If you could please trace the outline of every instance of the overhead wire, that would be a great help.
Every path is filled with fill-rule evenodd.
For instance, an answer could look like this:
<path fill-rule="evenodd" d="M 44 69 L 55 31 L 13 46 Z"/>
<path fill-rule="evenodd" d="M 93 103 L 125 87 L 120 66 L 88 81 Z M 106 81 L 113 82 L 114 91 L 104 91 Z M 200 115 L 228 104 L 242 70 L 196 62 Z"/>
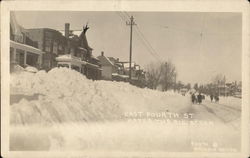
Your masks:
<path fill-rule="evenodd" d="M 149 52 L 156 60 L 161 61 L 161 59 L 158 54 L 156 50 L 155 50 L 147 39 L 138 26 L 139 25 L 135 25 L 136 28 L 135 31 L 139 37 L 139 38 L 145 46 Z M 126 15 L 128 19 L 126 20 L 129 20 L 130 16 L 126 11 L 124 11 L 122 12 L 125 17 Z"/>

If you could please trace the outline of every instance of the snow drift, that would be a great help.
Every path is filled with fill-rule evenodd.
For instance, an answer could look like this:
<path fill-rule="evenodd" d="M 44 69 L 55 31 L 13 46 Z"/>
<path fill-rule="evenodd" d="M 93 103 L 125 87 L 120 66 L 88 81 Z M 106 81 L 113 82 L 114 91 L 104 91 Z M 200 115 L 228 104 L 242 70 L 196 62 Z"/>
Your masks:
<path fill-rule="evenodd" d="M 64 151 L 68 150 L 91 151 L 140 151 L 144 152 L 163 151 L 168 151 L 172 152 L 181 151 L 194 151 L 203 152 L 211 149 L 214 152 L 236 152 L 240 150 L 240 128 L 233 126 L 231 122 L 225 123 L 218 116 L 225 116 L 229 119 L 237 119 L 240 115 L 240 111 L 234 110 L 237 105 L 240 105 L 240 101 L 235 105 L 225 109 L 222 105 L 216 105 L 208 100 L 202 105 L 192 105 L 188 95 L 184 96 L 173 92 L 162 92 L 154 90 L 138 88 L 127 83 L 122 82 L 100 81 L 94 81 L 86 79 L 83 75 L 73 70 L 65 68 L 55 68 L 48 72 L 40 71 L 36 73 L 32 73 L 25 71 L 11 74 L 11 83 L 10 87 L 11 91 L 10 110 L 11 114 L 10 119 L 11 126 L 10 131 L 10 150 L 15 151 L 54 150 Z M 190 112 L 195 114 L 193 119 L 189 119 L 187 122 L 199 120 L 204 121 L 213 121 L 215 124 L 186 124 L 158 122 L 158 118 L 152 119 L 152 122 L 146 122 L 129 121 L 124 118 L 124 114 L 138 112 L 157 114 L 163 112 L 180 114 Z M 196 145 L 204 142 L 209 145 L 204 149 L 200 149 Z M 240 125 L 240 121 L 238 118 L 234 124 Z M 162 118 L 163 121 L 168 119 Z M 235 111 L 230 112 L 230 109 Z M 182 121 L 182 119 L 176 121 Z"/>
<path fill-rule="evenodd" d="M 11 124 L 24 124 L 45 123 L 84 122 L 94 121 L 117 120 L 121 119 L 125 111 L 126 112 L 157 111 L 160 109 L 164 109 L 168 111 L 178 111 L 190 104 L 189 98 L 169 92 L 161 92 L 148 89 L 142 89 L 123 82 L 97 81 L 88 80 L 81 74 L 73 70 L 66 68 L 55 68 L 48 72 L 42 71 L 35 73 L 23 72 L 11 74 L 11 118 Z"/>

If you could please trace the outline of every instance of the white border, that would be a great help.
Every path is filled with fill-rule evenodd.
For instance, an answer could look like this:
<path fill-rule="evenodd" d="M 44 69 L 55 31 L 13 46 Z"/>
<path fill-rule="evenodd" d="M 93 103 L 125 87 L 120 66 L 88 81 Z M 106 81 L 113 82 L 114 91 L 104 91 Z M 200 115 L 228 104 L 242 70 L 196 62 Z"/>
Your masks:
<path fill-rule="evenodd" d="M 250 96 L 249 93 L 250 86 L 249 81 L 250 72 L 249 57 L 250 59 L 249 46 L 249 6 L 247 1 L 178 1 L 165 1 L 161 0 L 153 1 L 147 1 L 143 0 L 137 1 L 128 0 L 128 1 L 117 0 L 95 1 L 97 0 L 91 1 L 86 0 L 84 1 L 20 1 L 5 1 L 1 3 L 1 72 L 1 114 L 1 134 L 2 140 L 1 145 L 3 157 L 49 157 L 69 157 L 90 156 L 101 157 L 105 155 L 109 157 L 131 156 L 146 157 L 225 157 L 232 157 L 236 158 L 249 156 L 249 124 L 249 112 L 250 114 L 249 101 Z M 9 11 L 11 10 L 19 11 L 23 10 L 62 11 L 147 11 L 192 12 L 241 12 L 243 25 L 242 26 L 242 81 L 243 85 L 242 124 L 242 152 L 233 154 L 231 153 L 195 153 L 173 152 L 142 153 L 138 152 L 129 153 L 119 152 L 103 152 L 105 153 L 97 152 L 81 152 L 77 151 L 65 152 L 9 152 L 9 83 L 9 53 L 4 53 L 9 51 Z"/>

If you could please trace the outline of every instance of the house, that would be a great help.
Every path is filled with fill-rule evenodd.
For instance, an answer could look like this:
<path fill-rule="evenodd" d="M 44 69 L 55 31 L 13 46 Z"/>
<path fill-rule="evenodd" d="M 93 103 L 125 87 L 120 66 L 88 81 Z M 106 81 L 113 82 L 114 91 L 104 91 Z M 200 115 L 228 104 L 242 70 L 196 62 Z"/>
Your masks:
<path fill-rule="evenodd" d="M 84 28 L 83 26 L 83 30 L 79 36 L 79 40 L 78 49 L 82 51 L 83 50 L 85 50 L 85 53 L 84 51 L 82 52 L 84 56 L 83 60 L 86 60 L 87 62 L 87 64 L 82 66 L 84 66 L 84 74 L 88 77 L 86 78 L 95 79 L 101 79 L 101 75 L 102 71 L 101 67 L 101 63 L 98 58 L 94 57 L 92 53 L 93 49 L 93 48 L 90 47 L 87 40 L 86 33 L 89 28 L 87 25 Z"/>
<path fill-rule="evenodd" d="M 116 74 L 117 72 L 114 60 L 113 63 L 108 56 L 107 58 L 104 54 L 104 52 L 101 52 L 101 55 L 97 57 L 100 61 L 102 68 L 102 79 L 107 80 L 112 80 L 112 74 Z"/>
<path fill-rule="evenodd" d="M 43 63 L 42 67 L 47 71 L 57 66 L 70 68 L 80 72 L 85 75 L 87 78 L 96 80 L 101 78 L 101 68 L 100 61 L 92 55 L 92 48 L 88 44 L 86 36 L 86 31 L 85 26 L 79 35 L 75 35 L 70 29 L 70 24 L 65 22 L 65 28 L 64 33 L 53 29 L 47 28 L 37 28 L 28 30 L 29 35 L 33 40 L 38 41 L 38 47 L 45 52 L 43 59 Z"/>
<path fill-rule="evenodd" d="M 82 28 L 84 29 L 76 34 L 73 33 L 75 32 L 70 30 L 70 24 L 66 22 L 65 27 L 65 31 L 63 35 L 65 36 L 68 41 L 68 48 L 72 50 L 71 51 L 67 53 L 69 58 L 64 58 L 66 57 L 65 55 L 61 55 L 56 58 L 57 62 L 58 62 L 58 66 L 68 65 L 67 67 L 73 68 L 74 69 L 80 72 L 85 75 L 88 79 L 92 79 L 96 80 L 101 79 L 101 70 L 102 72 L 100 61 L 95 57 L 92 55 L 93 48 L 90 47 L 87 40 L 86 34 L 88 27 L 86 26 Z"/>
<path fill-rule="evenodd" d="M 11 72 L 14 68 L 14 65 L 18 65 L 24 68 L 28 66 L 37 67 L 35 68 L 40 69 L 42 65 L 42 58 L 45 52 L 44 52 L 38 48 L 38 43 L 30 38 L 26 29 L 25 29 L 18 24 L 15 18 L 15 16 L 13 12 L 11 12 L 10 15 L 10 64 Z"/>
<path fill-rule="evenodd" d="M 28 31 L 29 37 L 33 40 L 38 42 L 38 48 L 45 52 L 45 53 L 43 56 L 43 61 L 42 68 L 46 70 L 47 71 L 57 66 L 56 57 L 61 54 L 67 54 L 75 50 L 73 49 L 75 48 L 69 48 L 69 44 L 66 38 L 58 31 L 53 29 L 47 28 L 35 28 L 33 29 L 28 29 Z"/>

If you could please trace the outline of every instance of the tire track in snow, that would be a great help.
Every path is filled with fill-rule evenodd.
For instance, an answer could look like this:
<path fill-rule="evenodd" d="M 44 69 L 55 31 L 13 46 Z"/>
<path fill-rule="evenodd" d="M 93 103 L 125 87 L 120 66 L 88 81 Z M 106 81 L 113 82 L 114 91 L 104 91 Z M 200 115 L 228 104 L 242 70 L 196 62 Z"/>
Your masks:
<path fill-rule="evenodd" d="M 233 127 L 233 128 L 237 130 L 239 128 L 232 122 L 235 121 L 240 120 L 241 113 L 242 112 L 237 109 L 227 106 L 223 106 L 223 104 L 219 104 L 222 106 L 218 106 L 218 104 L 209 103 L 207 102 L 209 104 L 199 104 L 201 105 L 205 108 L 206 108 L 207 111 L 215 116 L 220 120 L 227 125 L 229 125 Z"/>

